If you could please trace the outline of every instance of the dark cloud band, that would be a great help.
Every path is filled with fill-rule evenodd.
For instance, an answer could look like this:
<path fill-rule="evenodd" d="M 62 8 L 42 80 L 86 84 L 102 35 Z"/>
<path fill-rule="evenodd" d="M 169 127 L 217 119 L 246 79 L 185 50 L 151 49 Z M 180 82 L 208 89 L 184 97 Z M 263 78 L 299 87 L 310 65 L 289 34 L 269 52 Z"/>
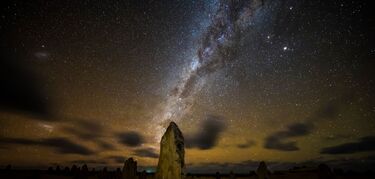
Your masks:
<path fill-rule="evenodd" d="M 197 148 L 202 149 L 204 150 L 213 148 L 216 144 L 220 136 L 220 133 L 224 131 L 225 129 L 225 125 L 224 121 L 221 117 L 217 116 L 211 116 L 208 116 L 206 120 L 204 121 L 202 125 L 202 129 L 199 131 L 194 135 L 190 137 L 188 135 L 186 138 L 187 147 L 190 148 L 196 147 Z"/>
<path fill-rule="evenodd" d="M 10 144 L 31 145 L 36 145 L 53 148 L 57 152 L 61 154 L 71 154 L 90 155 L 95 153 L 90 149 L 85 147 L 78 144 L 76 144 L 69 140 L 64 138 L 50 138 L 38 140 L 27 139 L 17 138 L 0 138 L 0 143 L 3 144 Z"/>

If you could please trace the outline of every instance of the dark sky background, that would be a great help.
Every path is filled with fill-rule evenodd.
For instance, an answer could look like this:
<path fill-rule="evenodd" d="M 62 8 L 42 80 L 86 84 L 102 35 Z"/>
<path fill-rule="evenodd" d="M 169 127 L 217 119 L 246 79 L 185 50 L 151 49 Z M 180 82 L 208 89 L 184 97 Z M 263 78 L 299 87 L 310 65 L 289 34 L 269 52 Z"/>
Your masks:
<path fill-rule="evenodd" d="M 372 15 L 373 8 L 367 1 L 271 0 L 236 1 L 200 0 L 182 1 L 144 0 L 102 1 L 86 0 L 46 1 L 42 0 L 24 1 L 15 0 L 3 3 L 0 13 L 1 48 L 0 75 L 0 165 L 41 168 L 51 165 L 69 165 L 86 163 L 91 167 L 120 166 L 125 158 L 134 157 L 142 167 L 152 170 L 157 163 L 160 137 L 170 121 L 176 121 L 185 136 L 187 170 L 198 172 L 208 172 L 220 170 L 247 171 L 254 168 L 262 160 L 268 162 L 271 169 L 288 168 L 296 163 L 308 165 L 324 162 L 334 167 L 372 169 L 375 163 L 375 80 L 373 73 L 375 65 L 375 19 Z"/>

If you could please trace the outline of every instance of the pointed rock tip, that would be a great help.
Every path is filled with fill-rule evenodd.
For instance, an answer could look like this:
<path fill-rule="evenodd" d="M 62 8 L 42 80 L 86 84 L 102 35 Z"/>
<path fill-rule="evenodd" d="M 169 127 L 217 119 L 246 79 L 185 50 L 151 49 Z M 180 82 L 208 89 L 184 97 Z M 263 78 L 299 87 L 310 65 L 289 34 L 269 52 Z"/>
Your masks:
<path fill-rule="evenodd" d="M 177 124 L 175 122 L 171 121 L 169 125 L 169 127 L 173 127 L 171 126 L 176 127 L 178 128 Z"/>
<path fill-rule="evenodd" d="M 172 121 L 169 123 L 168 129 L 169 128 L 170 128 L 177 129 L 175 128 L 179 129 L 176 123 Z"/>
<path fill-rule="evenodd" d="M 183 140 L 183 135 L 181 131 L 175 122 L 171 121 L 167 129 L 166 134 L 169 130 L 169 132 L 172 132 L 176 135 Z"/>

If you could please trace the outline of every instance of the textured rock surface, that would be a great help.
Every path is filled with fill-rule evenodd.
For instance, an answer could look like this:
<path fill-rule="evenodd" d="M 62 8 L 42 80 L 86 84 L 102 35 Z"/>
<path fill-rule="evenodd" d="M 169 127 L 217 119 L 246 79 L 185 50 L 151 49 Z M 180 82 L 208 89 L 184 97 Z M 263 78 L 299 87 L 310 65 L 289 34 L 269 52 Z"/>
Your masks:
<path fill-rule="evenodd" d="M 261 161 L 257 169 L 257 170 L 256 174 L 257 173 L 259 179 L 268 179 L 270 178 L 269 173 L 270 173 L 265 163 L 265 162 L 262 161 L 262 163 Z"/>
<path fill-rule="evenodd" d="M 184 138 L 182 134 L 177 125 L 173 122 L 171 122 L 168 127 L 161 140 L 160 147 L 160 153 L 158 165 L 156 175 L 156 179 L 181 179 L 182 175 L 181 174 L 184 168 L 184 157 L 185 153 L 184 148 Z"/>
<path fill-rule="evenodd" d="M 129 158 L 129 159 L 125 161 L 123 169 L 123 179 L 135 179 L 137 176 L 137 163 L 133 158 Z"/>

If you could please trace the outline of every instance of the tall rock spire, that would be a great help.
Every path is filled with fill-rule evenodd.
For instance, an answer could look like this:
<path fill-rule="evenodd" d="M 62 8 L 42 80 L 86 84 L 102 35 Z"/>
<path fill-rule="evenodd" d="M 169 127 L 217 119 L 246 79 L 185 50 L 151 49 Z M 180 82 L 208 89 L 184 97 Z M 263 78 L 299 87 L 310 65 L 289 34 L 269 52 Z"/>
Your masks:
<path fill-rule="evenodd" d="M 160 153 L 158 165 L 156 175 L 156 179 L 182 179 L 182 172 L 184 168 L 184 157 L 185 153 L 184 148 L 184 138 L 182 134 L 177 125 L 173 122 L 171 122 L 168 127 L 161 140 L 160 145 Z"/>

